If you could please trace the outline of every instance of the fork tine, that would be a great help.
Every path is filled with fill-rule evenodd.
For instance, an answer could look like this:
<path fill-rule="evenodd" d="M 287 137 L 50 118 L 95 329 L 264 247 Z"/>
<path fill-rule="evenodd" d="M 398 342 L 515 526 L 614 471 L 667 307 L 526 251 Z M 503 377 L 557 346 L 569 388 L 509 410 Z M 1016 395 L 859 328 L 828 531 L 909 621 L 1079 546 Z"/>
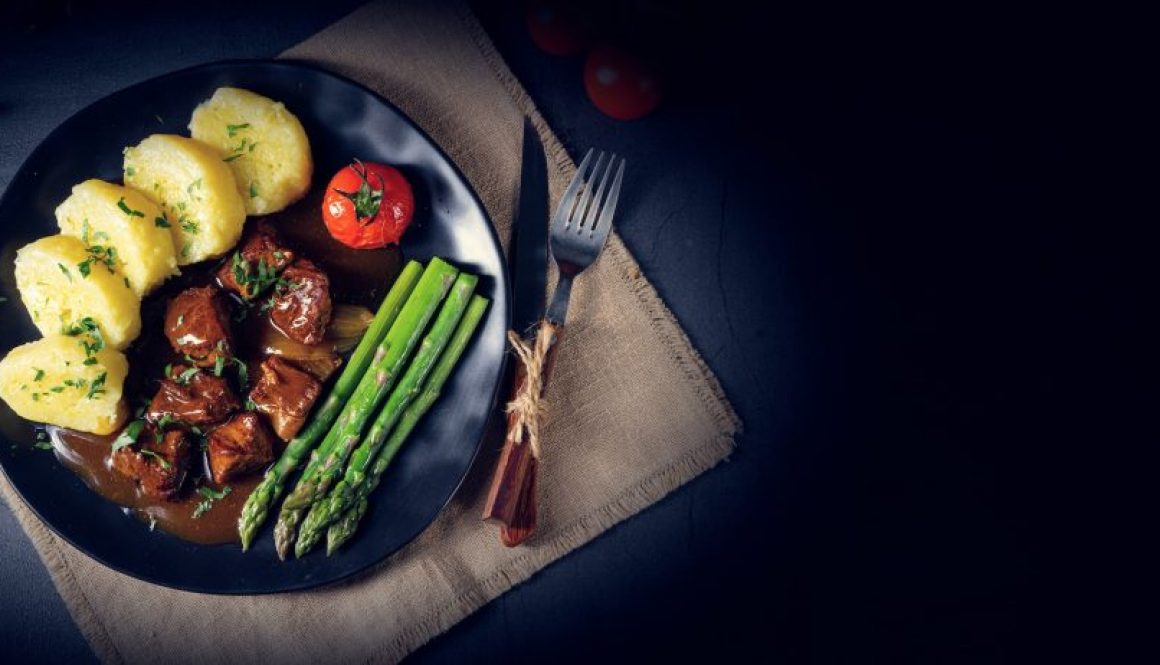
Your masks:
<path fill-rule="evenodd" d="M 570 216 L 570 212 L 575 202 L 577 191 L 584 179 L 584 175 L 594 153 L 594 149 L 589 149 L 579 166 L 573 178 L 562 197 L 556 209 L 552 223 L 552 227 L 562 226 L 566 223 Z"/>
<path fill-rule="evenodd" d="M 627 162 L 622 158 L 610 191 L 601 211 L 596 227 L 590 233 L 590 237 L 594 237 L 596 246 L 602 248 L 612 226 L 612 217 L 617 205 L 625 168 Z M 611 164 L 609 170 L 611 171 Z"/>
<path fill-rule="evenodd" d="M 564 227 L 567 228 L 575 222 L 576 230 L 579 231 L 590 204 L 595 204 L 592 196 L 593 184 L 604 165 L 606 155 L 604 151 L 601 151 L 591 172 L 585 179 L 583 191 L 577 204 L 575 209 L 569 217 Z"/>
<path fill-rule="evenodd" d="M 583 223 L 577 226 L 578 233 L 585 228 L 591 232 L 595 230 L 595 226 L 597 219 L 602 207 L 609 182 L 611 179 L 617 157 L 614 152 L 612 153 L 606 168 L 600 176 L 600 182 L 593 199 L 583 219 Z M 589 184 L 595 180 L 597 173 L 595 170 Z"/>

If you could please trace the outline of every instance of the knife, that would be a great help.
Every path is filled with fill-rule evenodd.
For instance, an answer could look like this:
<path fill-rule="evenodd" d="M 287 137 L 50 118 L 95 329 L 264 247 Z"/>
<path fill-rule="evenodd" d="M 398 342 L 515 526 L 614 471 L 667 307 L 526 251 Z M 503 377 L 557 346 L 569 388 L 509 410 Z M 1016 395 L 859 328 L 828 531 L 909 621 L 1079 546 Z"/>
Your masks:
<path fill-rule="evenodd" d="M 513 274 L 513 293 L 512 320 L 514 330 L 523 335 L 534 329 L 544 311 L 547 267 L 549 217 L 546 162 L 539 136 L 531 122 L 525 117 L 523 132 L 522 163 L 509 269 Z M 483 519 L 501 523 L 501 539 L 510 546 L 525 539 L 534 527 L 534 511 L 530 525 L 516 522 L 517 506 L 535 509 L 535 459 L 530 453 L 528 445 L 516 443 L 513 437 L 516 425 L 514 416 L 509 415 L 506 438 L 483 512 Z M 512 400 L 525 389 L 526 377 L 522 364 L 517 367 L 509 395 Z M 519 496 L 505 496 L 507 484 L 499 481 L 510 473 L 528 480 L 518 485 Z M 522 536 L 514 536 L 511 532 L 514 528 Z"/>

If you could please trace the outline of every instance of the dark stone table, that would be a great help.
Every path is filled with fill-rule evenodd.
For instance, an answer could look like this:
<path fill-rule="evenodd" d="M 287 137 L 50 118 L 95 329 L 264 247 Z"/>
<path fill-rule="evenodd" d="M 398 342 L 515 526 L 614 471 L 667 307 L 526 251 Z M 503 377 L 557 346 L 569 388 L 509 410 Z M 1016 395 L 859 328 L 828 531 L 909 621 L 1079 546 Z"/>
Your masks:
<path fill-rule="evenodd" d="M 1074 168 L 1093 141 L 1074 127 L 1084 107 L 1075 86 L 1089 83 L 1081 59 L 1047 37 L 1029 45 L 1036 18 L 1005 13 L 1003 21 L 932 21 L 916 32 L 889 15 L 808 16 L 788 10 L 756 17 L 738 10 L 719 24 L 676 26 L 696 36 L 673 62 L 671 95 L 658 112 L 640 121 L 618 122 L 599 114 L 583 95 L 580 57 L 547 57 L 530 43 L 518 11 L 488 6 L 482 12 L 492 38 L 574 157 L 593 145 L 616 149 L 631 165 L 619 232 L 727 391 L 746 426 L 731 459 L 502 596 L 413 655 L 416 661 L 586 661 L 601 655 L 648 658 L 739 657 L 761 650 L 769 660 L 993 662 L 1003 660 L 1051 617 L 1052 594 L 1043 541 L 1067 511 L 1038 480 L 1060 469 L 1059 450 L 1095 428 L 1091 407 L 1069 385 L 1094 369 L 1069 357 L 1069 336 L 1093 327 L 1073 307 L 1098 304 L 1082 270 L 1092 249 L 1071 223 L 1094 202 Z M 71 17 L 52 13 L 35 31 L 20 25 L 0 43 L 0 188 L 39 141 L 64 118 L 107 93 L 166 71 L 217 59 L 272 56 L 343 15 L 355 2 L 284 3 L 269 17 L 259 4 L 208 1 L 208 11 L 98 12 L 84 2 Z M 0 661 L 92 660 L 38 559 L 7 509 L 0 509 Z"/>

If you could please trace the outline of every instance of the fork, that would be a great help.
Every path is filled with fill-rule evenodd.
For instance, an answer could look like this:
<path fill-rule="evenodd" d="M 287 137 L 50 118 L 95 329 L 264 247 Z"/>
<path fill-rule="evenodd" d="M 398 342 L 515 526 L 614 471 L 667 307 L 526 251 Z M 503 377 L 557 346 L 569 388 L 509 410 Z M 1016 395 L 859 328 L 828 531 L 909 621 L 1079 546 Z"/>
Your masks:
<path fill-rule="evenodd" d="M 508 335 L 521 361 L 522 381 L 518 380 L 516 394 L 508 406 L 508 432 L 484 511 L 483 517 L 501 522 L 501 541 L 511 548 L 524 542 L 536 529 L 537 471 L 540 457 L 539 422 L 543 409 L 541 398 L 555 360 L 555 352 L 562 335 L 574 279 L 597 260 L 603 249 L 610 232 L 625 170 L 625 160 L 602 150 L 593 160 L 595 151 L 590 148 L 563 195 L 551 221 L 549 246 L 559 272 L 558 282 L 545 314 L 537 326 L 532 342 L 527 344 L 512 332 Z"/>

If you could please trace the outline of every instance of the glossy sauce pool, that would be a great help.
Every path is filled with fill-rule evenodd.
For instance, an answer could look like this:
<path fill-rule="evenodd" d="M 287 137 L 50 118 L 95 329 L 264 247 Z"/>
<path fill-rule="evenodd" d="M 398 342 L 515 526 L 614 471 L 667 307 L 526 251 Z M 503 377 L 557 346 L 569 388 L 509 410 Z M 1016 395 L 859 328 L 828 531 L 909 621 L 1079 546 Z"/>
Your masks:
<path fill-rule="evenodd" d="M 116 435 L 100 436 L 54 427 L 46 427 L 57 459 L 82 479 L 96 493 L 124 508 L 126 513 L 143 522 L 143 527 L 160 529 L 188 541 L 201 544 L 218 544 L 238 541 L 237 520 L 246 499 L 262 478 L 261 472 L 231 482 L 229 495 L 213 501 L 213 507 L 194 518 L 198 504 L 207 499 L 195 490 L 208 476 L 205 454 L 196 447 L 180 500 L 172 502 L 141 495 L 133 480 L 113 470 L 108 461 Z M 276 228 L 287 246 L 324 268 L 330 278 L 333 303 L 361 305 L 374 311 L 401 270 L 403 259 L 397 248 L 359 251 L 347 248 L 331 238 L 320 219 L 321 189 L 284 212 L 264 218 Z M 168 301 L 183 289 L 212 283 L 217 260 L 182 268 L 182 275 L 172 279 L 142 302 L 142 334 L 126 352 L 131 366 L 124 390 L 132 411 L 152 397 L 167 363 L 180 361 L 164 334 L 164 316 Z M 242 325 L 234 324 L 235 347 L 254 373 L 262 358 L 257 350 L 261 346 L 251 339 L 263 326 L 250 318 L 259 316 L 255 307 Z M 334 378 L 323 389 L 323 397 Z M 239 399 L 245 401 L 245 394 L 239 392 Z"/>

